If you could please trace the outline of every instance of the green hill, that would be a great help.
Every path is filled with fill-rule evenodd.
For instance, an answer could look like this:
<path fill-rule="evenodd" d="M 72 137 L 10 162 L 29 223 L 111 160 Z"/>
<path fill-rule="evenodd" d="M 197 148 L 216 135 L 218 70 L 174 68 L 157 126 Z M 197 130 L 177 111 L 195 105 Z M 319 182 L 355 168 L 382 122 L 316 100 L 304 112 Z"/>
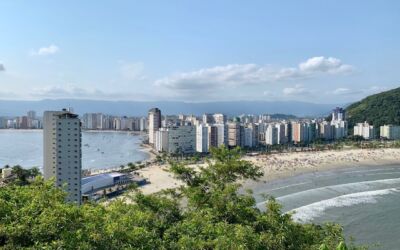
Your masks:
<path fill-rule="evenodd" d="M 349 123 L 350 127 L 351 127 L 356 123 L 367 121 L 368 122 L 376 127 L 386 124 L 393 124 L 400 125 L 400 88 L 394 89 L 377 94 L 369 96 L 358 102 L 351 104 L 346 110 Z"/>

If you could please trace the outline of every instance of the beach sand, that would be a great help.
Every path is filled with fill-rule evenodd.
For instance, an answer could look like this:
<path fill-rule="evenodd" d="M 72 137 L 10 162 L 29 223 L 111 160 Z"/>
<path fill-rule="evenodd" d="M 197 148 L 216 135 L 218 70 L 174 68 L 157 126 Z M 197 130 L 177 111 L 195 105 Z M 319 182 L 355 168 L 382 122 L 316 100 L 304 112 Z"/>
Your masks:
<path fill-rule="evenodd" d="M 314 172 L 340 168 L 363 166 L 382 166 L 394 164 L 400 164 L 400 149 L 384 148 L 386 149 L 349 149 L 337 151 L 298 152 L 251 156 L 245 156 L 243 159 L 251 162 L 260 167 L 264 174 L 259 181 L 269 181 L 277 179 L 296 175 L 308 172 Z M 151 183 L 140 188 L 144 194 L 148 194 L 155 193 L 168 188 L 175 188 L 183 184 L 182 182 L 174 178 L 171 173 L 167 172 L 169 166 L 165 165 L 153 165 L 137 171 Z M 193 168 L 199 165 L 192 165 Z"/>

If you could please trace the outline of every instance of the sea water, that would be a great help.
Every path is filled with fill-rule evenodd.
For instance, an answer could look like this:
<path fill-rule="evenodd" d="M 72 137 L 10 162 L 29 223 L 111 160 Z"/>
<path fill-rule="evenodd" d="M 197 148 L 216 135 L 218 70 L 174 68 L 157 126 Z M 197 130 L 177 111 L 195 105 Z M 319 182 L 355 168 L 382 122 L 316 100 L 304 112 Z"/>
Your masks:
<path fill-rule="evenodd" d="M 129 162 L 133 162 L 142 161 L 148 158 L 148 154 L 142 151 L 140 145 L 142 141 L 142 136 L 133 134 L 126 132 L 82 132 L 82 165 L 83 169 L 96 169 L 116 167 Z M 43 164 L 43 135 L 41 130 L 0 130 L 0 167 L 7 164 L 11 166 L 18 165 L 27 168 L 35 166 L 41 168 Z"/>
<path fill-rule="evenodd" d="M 265 199 L 263 195 L 273 195 L 283 206 L 283 212 L 292 213 L 294 219 L 302 223 L 317 223 L 336 222 L 342 225 L 347 238 L 353 237 L 358 244 L 369 244 L 372 249 L 400 249 L 400 166 L 396 165 L 389 166 L 346 168 L 344 169 L 309 173 L 265 183 L 254 183 L 250 185 L 254 192 L 257 202 L 257 206 L 261 209 L 265 209 Z"/>

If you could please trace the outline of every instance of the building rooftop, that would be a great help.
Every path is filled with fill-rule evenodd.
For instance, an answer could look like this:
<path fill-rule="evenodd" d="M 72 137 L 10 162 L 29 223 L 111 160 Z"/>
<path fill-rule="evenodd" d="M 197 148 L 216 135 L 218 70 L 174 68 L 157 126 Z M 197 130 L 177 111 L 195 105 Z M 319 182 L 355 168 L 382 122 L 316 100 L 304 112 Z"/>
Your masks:
<path fill-rule="evenodd" d="M 91 182 L 96 181 L 103 179 L 107 179 L 122 176 L 126 175 L 121 173 L 117 173 L 113 172 L 115 173 L 107 173 L 99 174 L 82 178 L 82 180 L 81 184 L 84 185 Z"/>

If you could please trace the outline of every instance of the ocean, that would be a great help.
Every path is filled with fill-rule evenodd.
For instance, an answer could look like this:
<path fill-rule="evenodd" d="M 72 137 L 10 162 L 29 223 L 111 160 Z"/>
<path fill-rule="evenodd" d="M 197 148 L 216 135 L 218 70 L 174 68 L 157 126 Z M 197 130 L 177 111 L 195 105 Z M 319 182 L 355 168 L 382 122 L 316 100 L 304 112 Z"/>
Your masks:
<path fill-rule="evenodd" d="M 126 132 L 102 132 L 98 131 L 92 132 L 82 132 L 82 165 L 83 169 L 102 169 L 115 167 L 132 162 L 142 161 L 148 159 L 149 154 L 141 150 L 140 145 L 142 141 L 142 136 L 133 134 Z M 43 136 L 41 130 L 0 130 L 0 167 L 7 165 L 20 165 L 25 168 L 29 168 L 35 166 L 41 167 L 43 164 Z"/>
<path fill-rule="evenodd" d="M 303 174 L 266 183 L 251 184 L 259 209 L 265 209 L 263 194 L 272 195 L 283 205 L 283 212 L 293 213 L 293 218 L 299 222 L 316 223 L 336 222 L 342 225 L 347 239 L 354 238 L 356 244 L 369 244 L 372 249 L 399 249 L 400 243 L 400 200 L 400 165 L 389 165 L 380 167 L 350 167 L 342 169 Z"/>

